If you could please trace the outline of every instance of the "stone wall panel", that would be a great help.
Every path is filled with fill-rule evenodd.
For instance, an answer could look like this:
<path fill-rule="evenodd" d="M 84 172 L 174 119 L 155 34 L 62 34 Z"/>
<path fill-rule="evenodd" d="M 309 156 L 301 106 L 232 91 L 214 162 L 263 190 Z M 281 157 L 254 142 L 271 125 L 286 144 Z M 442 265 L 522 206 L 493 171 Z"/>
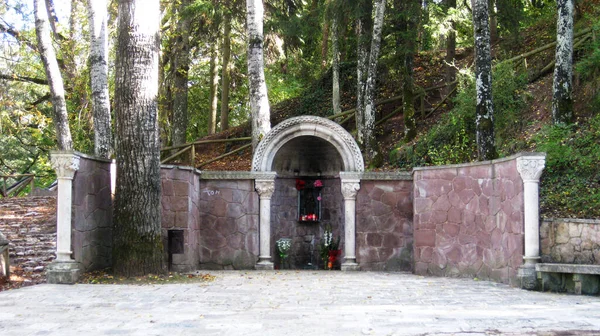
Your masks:
<path fill-rule="evenodd" d="M 427 274 L 445 276 L 466 276 L 494 280 L 507 283 L 516 284 L 516 271 L 522 263 L 523 239 L 523 202 L 522 195 L 523 185 L 516 167 L 516 158 L 482 163 L 435 167 L 419 169 L 414 172 L 414 201 L 415 273 L 423 275 Z"/>

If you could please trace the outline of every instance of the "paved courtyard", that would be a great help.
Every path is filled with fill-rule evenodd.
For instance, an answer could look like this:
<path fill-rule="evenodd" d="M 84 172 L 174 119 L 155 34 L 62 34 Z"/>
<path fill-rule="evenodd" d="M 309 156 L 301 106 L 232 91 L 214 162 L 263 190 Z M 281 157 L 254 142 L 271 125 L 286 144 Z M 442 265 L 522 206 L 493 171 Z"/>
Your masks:
<path fill-rule="evenodd" d="M 216 276 L 216 280 L 208 283 L 157 285 L 40 285 L 0 293 L 0 335 L 225 335 L 505 335 L 600 335 L 600 297 L 530 292 L 495 283 L 468 279 L 431 278 L 401 273 L 374 273 L 368 272 L 344 273 L 333 271 L 285 271 L 279 272 L 228 271 L 210 273 Z"/>

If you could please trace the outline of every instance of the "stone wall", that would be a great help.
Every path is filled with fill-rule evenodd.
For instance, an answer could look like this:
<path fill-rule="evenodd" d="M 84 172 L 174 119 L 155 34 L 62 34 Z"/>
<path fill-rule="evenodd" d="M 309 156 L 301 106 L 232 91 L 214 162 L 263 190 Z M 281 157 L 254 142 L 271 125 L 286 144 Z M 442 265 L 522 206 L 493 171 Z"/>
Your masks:
<path fill-rule="evenodd" d="M 414 172 L 414 244 L 415 274 L 425 275 L 474 277 L 517 285 L 517 268 L 522 265 L 524 224 L 523 213 L 523 184 L 516 167 L 517 155 L 505 159 L 469 164 L 423 168 L 416 168 Z"/>
<path fill-rule="evenodd" d="M 197 172 L 188 167 L 163 166 L 161 169 L 161 175 L 162 197 L 161 201 L 162 207 L 162 230 L 163 242 L 165 250 L 165 260 L 168 261 L 168 252 L 169 248 L 168 235 L 169 230 L 182 230 L 184 241 L 183 253 L 173 254 L 170 267 L 172 271 L 184 272 L 191 271 L 196 269 L 199 261 L 198 241 L 199 201 L 199 181 Z"/>
<path fill-rule="evenodd" d="M 200 182 L 199 209 L 199 264 L 201 269 L 253 269 L 258 259 L 259 249 L 259 199 L 254 187 L 254 181 L 249 179 L 212 179 L 203 175 Z"/>
<path fill-rule="evenodd" d="M 77 153 L 80 158 L 80 166 L 73 179 L 72 218 L 72 249 L 74 259 L 82 264 L 84 272 L 110 267 L 112 263 L 112 203 L 110 169 L 111 161 L 91 157 L 83 154 Z"/>
<path fill-rule="evenodd" d="M 542 262 L 553 263 L 587 264 L 600 265 L 600 220 L 560 218 L 562 219 L 546 219 L 542 221 L 540 229 L 541 256 Z"/>
<path fill-rule="evenodd" d="M 330 226 L 332 230 L 334 239 L 340 238 L 340 249 L 343 249 L 344 230 L 343 225 L 343 203 L 340 180 L 336 178 L 321 178 L 323 185 L 321 192 L 321 217 L 318 222 L 298 222 L 298 191 L 295 186 L 296 178 L 276 178 L 275 183 L 275 191 L 271 200 L 271 243 L 273 260 L 277 268 L 281 268 L 281 263 L 276 246 L 276 241 L 281 238 L 292 238 L 292 246 L 289 255 L 289 265 L 285 264 L 286 268 L 300 269 L 323 268 L 323 262 L 320 258 L 319 247 L 326 227 Z M 314 181 L 316 177 L 306 178 L 307 181 Z M 335 267 L 339 267 L 339 262 Z"/>
<path fill-rule="evenodd" d="M 368 271 L 413 271 L 413 238 L 412 219 L 413 215 L 412 192 L 412 180 L 409 174 L 400 180 L 362 180 L 360 189 L 357 195 L 356 230 L 356 241 L 357 261 L 360 265 L 361 270 Z"/>

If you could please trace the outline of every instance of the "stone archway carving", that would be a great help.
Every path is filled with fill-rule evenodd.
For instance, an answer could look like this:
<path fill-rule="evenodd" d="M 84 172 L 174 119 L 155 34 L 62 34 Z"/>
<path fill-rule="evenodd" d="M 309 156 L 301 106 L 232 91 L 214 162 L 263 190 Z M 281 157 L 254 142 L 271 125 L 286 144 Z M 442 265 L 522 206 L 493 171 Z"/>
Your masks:
<path fill-rule="evenodd" d="M 342 271 L 358 270 L 360 266 L 356 263 L 355 238 L 355 212 L 356 194 L 360 188 L 360 177 L 364 169 L 364 162 L 360 149 L 350 134 L 338 124 L 325 118 L 313 116 L 300 116 L 285 120 L 272 129 L 261 141 L 255 151 L 252 163 L 252 171 L 265 175 L 255 181 L 257 191 L 260 195 L 260 251 L 259 260 L 256 265 L 256 269 L 273 269 L 270 253 L 270 199 L 273 192 L 265 192 L 265 186 L 271 187 L 274 183 L 276 173 L 272 171 L 275 158 L 280 149 L 287 143 L 299 137 L 313 136 L 324 140 L 333 146 L 338 152 L 341 158 L 343 167 L 339 174 L 342 185 L 344 204 L 345 221 L 344 225 L 345 249 L 344 261 L 342 265 Z"/>
<path fill-rule="evenodd" d="M 343 161 L 344 167 L 344 171 L 351 172 L 364 172 L 364 162 L 360 149 L 352 137 L 343 127 L 332 121 L 321 117 L 313 116 L 300 116 L 285 120 L 272 129 L 259 144 L 254 154 L 252 164 L 252 171 L 260 171 L 264 172 L 272 170 L 273 161 L 279 149 L 289 141 L 297 137 L 304 136 L 314 136 L 325 140 L 334 146 L 339 153 Z"/>

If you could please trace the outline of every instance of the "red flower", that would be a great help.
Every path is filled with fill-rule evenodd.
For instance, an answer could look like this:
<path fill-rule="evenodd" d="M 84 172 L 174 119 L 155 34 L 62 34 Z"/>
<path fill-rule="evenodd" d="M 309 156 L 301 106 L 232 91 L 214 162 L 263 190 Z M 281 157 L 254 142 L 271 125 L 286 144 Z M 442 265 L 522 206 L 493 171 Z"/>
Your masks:
<path fill-rule="evenodd" d="M 303 190 L 305 187 L 305 181 L 300 179 L 296 179 L 296 189 L 299 190 Z"/>

